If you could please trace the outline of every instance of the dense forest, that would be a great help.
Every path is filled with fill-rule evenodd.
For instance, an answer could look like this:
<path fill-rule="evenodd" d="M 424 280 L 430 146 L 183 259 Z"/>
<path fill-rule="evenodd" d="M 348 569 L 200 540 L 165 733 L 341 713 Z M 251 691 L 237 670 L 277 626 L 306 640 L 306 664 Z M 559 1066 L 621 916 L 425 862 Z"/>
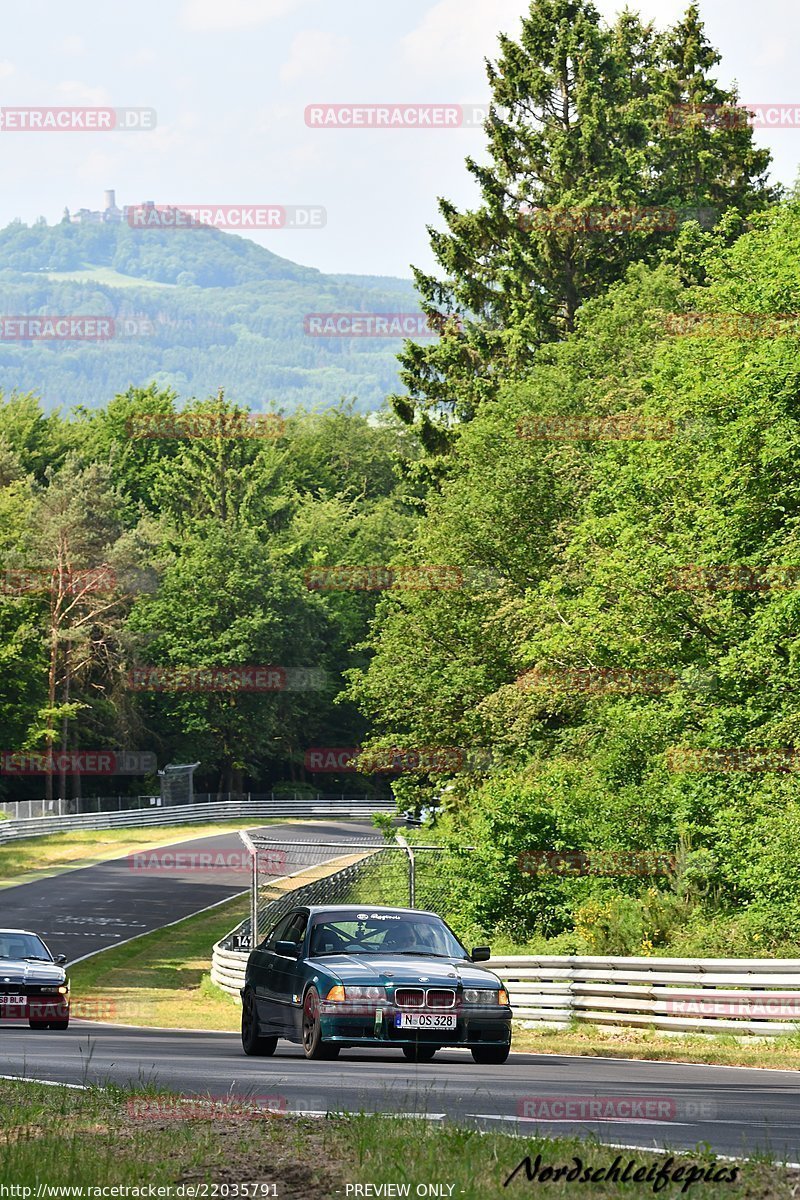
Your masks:
<path fill-rule="evenodd" d="M 463 931 L 492 935 L 494 945 L 547 947 L 555 953 L 800 954 L 800 905 L 794 880 L 800 825 L 797 796 L 800 462 L 800 202 L 767 184 L 768 159 L 745 122 L 707 122 L 702 106 L 737 107 L 711 75 L 718 61 L 693 6 L 673 28 L 659 33 L 628 12 L 606 27 L 589 0 L 533 0 L 519 43 L 506 38 L 488 76 L 495 101 L 487 126 L 489 163 L 468 164 L 481 186 L 481 207 L 464 213 L 441 201 L 447 231 L 430 235 L 441 275 L 415 273 L 422 304 L 442 334 L 424 345 L 407 343 L 400 360 L 405 393 L 392 396 L 392 414 L 369 419 L 349 406 L 295 413 L 263 439 L 211 424 L 206 437 L 131 437 L 132 419 L 176 412 L 177 397 L 159 384 L 120 391 L 99 410 L 48 415 L 24 387 L 0 409 L 0 526 L 7 583 L 1 602 L 0 725 L 8 748 L 113 747 L 157 750 L 159 762 L 200 760 L 207 786 L 228 791 L 314 777 L 308 748 L 364 748 L 359 773 L 327 771 L 337 790 L 392 788 L 401 808 L 430 812 L 422 836 L 444 841 L 451 906 Z M 691 221 L 667 231 L 517 220 L 521 207 L 585 211 L 615 205 L 711 206 L 719 215 L 711 229 Z M 269 693 L 131 688 L 131 671 L 229 668 L 270 664 L 307 683 Z M 189 405 L 190 413 L 234 423 L 237 404 L 217 394 Z M 106 590 L 68 586 L 103 564 L 114 572 Z M 45 573 L 49 586 L 12 594 L 24 569 Z M 675 106 L 698 107 L 699 120 L 670 121 Z"/>

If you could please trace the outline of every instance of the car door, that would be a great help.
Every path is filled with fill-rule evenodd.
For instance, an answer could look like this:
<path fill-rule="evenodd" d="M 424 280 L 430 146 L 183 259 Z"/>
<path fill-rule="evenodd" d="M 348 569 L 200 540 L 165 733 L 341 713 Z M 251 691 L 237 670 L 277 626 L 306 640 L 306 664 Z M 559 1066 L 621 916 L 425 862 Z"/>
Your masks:
<path fill-rule="evenodd" d="M 248 974 L 255 996 L 257 1009 L 262 1030 L 266 1034 L 278 1034 L 283 1032 L 282 1021 L 282 1010 L 276 1002 L 275 983 L 275 966 L 277 958 L 274 952 L 274 946 L 289 927 L 293 914 L 288 914 L 279 921 L 251 955 L 249 965 Z"/>
<path fill-rule="evenodd" d="M 286 1036 L 297 1039 L 301 1038 L 303 975 L 302 957 L 289 958 L 275 953 L 273 957 L 272 976 L 275 1002 L 281 1011 L 281 1024 Z M 295 910 L 290 916 L 290 922 L 281 932 L 280 940 L 291 942 L 298 946 L 302 955 L 309 918 L 308 912 L 304 910 Z"/>

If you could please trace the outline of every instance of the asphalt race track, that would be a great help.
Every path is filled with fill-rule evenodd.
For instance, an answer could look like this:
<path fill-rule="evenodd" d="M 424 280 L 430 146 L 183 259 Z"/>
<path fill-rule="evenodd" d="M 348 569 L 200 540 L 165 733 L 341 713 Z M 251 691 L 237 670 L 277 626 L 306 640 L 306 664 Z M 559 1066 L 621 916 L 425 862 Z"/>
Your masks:
<path fill-rule="evenodd" d="M 54 954 L 64 953 L 71 962 L 135 936 L 161 927 L 247 890 L 251 884 L 247 853 L 237 833 L 224 833 L 173 844 L 163 851 L 165 865 L 157 870 L 134 870 L 127 856 L 94 866 L 72 870 L 38 881 L 0 889 L 0 927 L 24 928 L 40 933 Z M 265 835 L 302 841 L 371 836 L 375 831 L 367 824 L 352 822 L 310 822 L 265 827 Z M 233 855 L 238 865 L 232 870 L 175 870 L 168 866 L 172 853 L 198 854 L 207 853 Z M 155 847 L 146 852 L 148 856 L 160 854 Z M 319 857 L 333 857 L 336 851 L 328 851 Z M 164 841 L 170 841 L 170 830 L 165 830 Z"/>
<path fill-rule="evenodd" d="M 115 1026 L 73 1020 L 68 1031 L 32 1031 L 22 1022 L 0 1024 L 0 1075 L 75 1084 L 150 1082 L 186 1095 L 211 1095 L 288 1112 L 369 1111 L 424 1114 L 433 1119 L 455 1119 L 487 1129 L 548 1133 L 594 1133 L 604 1142 L 629 1147 L 690 1148 L 706 1142 L 720 1155 L 768 1152 L 780 1161 L 800 1162 L 800 1073 L 610 1059 L 513 1054 L 503 1067 L 475 1065 L 467 1051 L 443 1050 L 432 1064 L 410 1064 L 397 1052 L 345 1050 L 335 1062 L 307 1062 L 298 1047 L 281 1042 L 274 1059 L 245 1058 L 237 1035 Z M 248 889 L 248 871 L 135 872 L 124 858 L 0 891 L 0 924 L 39 930 L 54 950 L 75 959 L 178 919 Z M 345 838 L 370 832 L 362 823 L 319 823 L 268 827 L 271 834 L 305 840 Z M 232 853 L 242 848 L 237 834 L 214 834 L 169 848 L 174 851 Z M 598 1120 L 597 1100 L 613 1106 L 613 1116 Z"/>
<path fill-rule="evenodd" d="M 432 1064 L 412 1065 L 395 1052 L 345 1050 L 335 1062 L 307 1062 L 298 1047 L 281 1042 L 274 1059 L 245 1058 L 236 1035 L 118 1028 L 75 1021 L 67 1032 L 33 1031 L 22 1025 L 0 1027 L 0 1073 L 69 1083 L 152 1082 L 187 1095 L 229 1096 L 238 1104 L 246 1100 L 288 1112 L 371 1111 L 426 1114 L 433 1118 L 455 1118 L 487 1128 L 560 1134 L 594 1132 L 604 1142 L 628 1146 L 687 1148 L 707 1141 L 719 1155 L 740 1155 L 768 1149 L 778 1160 L 800 1160 L 800 1073 L 635 1061 L 513 1054 L 503 1067 L 476 1066 L 466 1051 L 441 1051 Z M 560 1097 L 578 1102 L 596 1097 L 656 1102 L 664 1120 L 520 1120 L 520 1114 L 548 1102 L 553 1117 Z"/>

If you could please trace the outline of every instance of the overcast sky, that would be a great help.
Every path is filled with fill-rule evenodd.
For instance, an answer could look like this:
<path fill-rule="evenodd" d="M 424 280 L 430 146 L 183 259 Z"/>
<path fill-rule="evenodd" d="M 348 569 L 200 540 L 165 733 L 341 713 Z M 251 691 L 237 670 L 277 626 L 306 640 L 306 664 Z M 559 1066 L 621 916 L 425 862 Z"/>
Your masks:
<path fill-rule="evenodd" d="M 425 225 L 436 220 L 436 196 L 445 195 L 463 207 L 475 198 L 462 162 L 466 154 L 481 156 L 482 130 L 317 130 L 305 125 L 305 106 L 318 102 L 482 102 L 487 96 L 482 58 L 494 55 L 498 30 L 515 36 L 529 0 L 407 0 L 400 6 L 376 0 L 144 0 L 103 4 L 96 0 L 29 0 L 5 7 L 0 69 L 0 102 L 3 106 L 94 105 L 153 107 L 159 122 L 155 132 L 2 132 L 1 225 L 14 218 L 59 220 L 64 206 L 101 208 L 104 188 L 116 187 L 118 203 L 247 204 L 323 205 L 327 211 L 327 227 L 309 232 L 281 230 L 255 237 L 275 252 L 326 271 L 408 275 L 409 263 L 430 266 Z M 720 82 L 737 81 L 747 103 L 800 102 L 800 4 L 795 0 L 707 0 L 701 7 L 710 39 L 721 51 Z M 773 150 L 775 179 L 794 182 L 800 150 L 799 127 L 756 131 L 758 140 Z M 642 0 L 639 11 L 661 25 L 674 21 L 687 6 L 679 0 Z M 622 6 L 613 0 L 600 0 L 598 7 L 609 18 Z"/>

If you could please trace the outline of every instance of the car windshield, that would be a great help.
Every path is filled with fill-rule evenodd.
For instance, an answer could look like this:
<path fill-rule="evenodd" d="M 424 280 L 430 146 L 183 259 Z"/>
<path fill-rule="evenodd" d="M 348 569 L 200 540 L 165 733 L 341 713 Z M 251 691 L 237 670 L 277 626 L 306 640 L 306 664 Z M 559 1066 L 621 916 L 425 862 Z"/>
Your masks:
<path fill-rule="evenodd" d="M 310 953 L 313 957 L 335 954 L 369 954 L 414 955 L 463 959 L 469 956 L 441 919 L 428 915 L 365 913 L 348 914 L 319 914 L 312 923 Z"/>
<path fill-rule="evenodd" d="M 5 959 L 19 960 L 30 959 L 52 962 L 52 958 L 44 944 L 36 935 L 25 933 L 0 931 L 0 960 Z"/>

